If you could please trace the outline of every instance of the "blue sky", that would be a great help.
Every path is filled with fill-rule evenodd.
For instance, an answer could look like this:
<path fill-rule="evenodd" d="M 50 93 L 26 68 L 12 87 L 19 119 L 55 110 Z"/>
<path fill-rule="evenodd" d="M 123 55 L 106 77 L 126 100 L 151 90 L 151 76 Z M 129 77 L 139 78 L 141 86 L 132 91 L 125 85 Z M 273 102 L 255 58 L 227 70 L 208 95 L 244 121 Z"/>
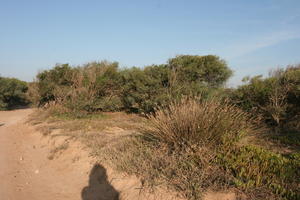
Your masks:
<path fill-rule="evenodd" d="M 2 76 L 16 77 L 30 82 L 40 70 L 51 68 L 57 63 L 69 63 L 73 65 L 77 65 L 99 60 L 119 61 L 121 67 L 141 66 L 164 63 L 170 58 L 180 54 L 204 55 L 215 54 L 226 60 L 229 66 L 235 73 L 234 77 L 229 81 L 228 86 L 235 86 L 240 84 L 243 77 L 248 75 L 267 74 L 270 69 L 291 64 L 300 63 L 300 0 L 294 0 L 214 0 L 207 1 L 195 0 L 118 0 L 97 1 L 87 0 L 83 1 L 71 0 L 18 0 L 0 0 L 0 72 Z"/>

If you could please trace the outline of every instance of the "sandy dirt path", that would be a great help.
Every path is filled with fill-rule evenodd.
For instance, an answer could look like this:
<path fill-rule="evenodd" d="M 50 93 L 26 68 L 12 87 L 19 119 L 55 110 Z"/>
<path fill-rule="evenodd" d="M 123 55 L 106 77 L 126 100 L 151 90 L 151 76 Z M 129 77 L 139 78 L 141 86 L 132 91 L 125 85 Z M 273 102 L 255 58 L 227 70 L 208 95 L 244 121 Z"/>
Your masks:
<path fill-rule="evenodd" d="M 93 164 L 85 151 L 81 153 L 73 152 L 71 148 L 67 155 L 55 160 L 48 159 L 49 152 L 51 151 L 49 140 L 43 139 L 40 134 L 35 131 L 33 127 L 25 123 L 27 116 L 34 111 L 31 109 L 22 109 L 24 110 L 6 111 L 0 111 L 0 200 L 69 200 L 119 199 L 119 194 L 110 184 L 107 180 L 106 170 L 100 165 Z"/>

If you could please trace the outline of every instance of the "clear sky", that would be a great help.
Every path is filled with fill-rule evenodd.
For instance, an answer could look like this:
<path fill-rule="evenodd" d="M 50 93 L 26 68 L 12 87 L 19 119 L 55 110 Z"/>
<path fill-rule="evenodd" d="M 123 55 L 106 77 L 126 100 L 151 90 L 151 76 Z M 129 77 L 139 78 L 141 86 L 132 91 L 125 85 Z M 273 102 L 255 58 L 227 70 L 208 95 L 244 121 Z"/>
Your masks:
<path fill-rule="evenodd" d="M 229 86 L 236 86 L 245 75 L 267 74 L 270 69 L 291 64 L 300 63 L 300 0 L 211 0 L 207 1 L 193 0 L 93 0 L 0 0 L 0 72 L 2 76 L 16 77 L 30 82 L 39 70 L 52 68 L 56 63 L 69 63 L 73 65 L 83 64 L 92 61 L 106 60 L 119 62 L 121 67 L 140 66 L 165 63 L 169 58 L 182 54 L 202 55 L 215 54 L 226 60 L 231 69 L 235 70 L 235 75 L 229 82 Z"/>

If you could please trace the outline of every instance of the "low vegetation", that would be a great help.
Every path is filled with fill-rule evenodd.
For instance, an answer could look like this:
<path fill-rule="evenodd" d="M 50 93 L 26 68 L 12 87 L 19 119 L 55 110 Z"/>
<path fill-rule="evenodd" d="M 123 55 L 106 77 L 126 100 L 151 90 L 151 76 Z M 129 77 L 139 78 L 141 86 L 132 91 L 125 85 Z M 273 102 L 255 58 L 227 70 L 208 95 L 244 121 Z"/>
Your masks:
<path fill-rule="evenodd" d="M 187 199 L 199 199 L 207 189 L 221 189 L 230 188 L 230 184 L 231 176 L 218 165 L 218 153 L 228 151 L 230 147 L 236 144 L 242 136 L 248 131 L 254 131 L 252 119 L 248 117 L 246 113 L 231 105 L 226 102 L 222 103 L 216 99 L 203 100 L 201 99 L 185 99 L 173 103 L 165 109 L 157 111 L 154 115 L 150 116 L 148 125 L 141 130 L 143 134 L 135 138 L 129 146 L 126 142 L 123 146 L 116 147 L 119 157 L 124 163 L 119 164 L 121 169 L 126 166 L 125 170 L 131 172 L 137 171 L 145 180 L 150 180 L 150 185 L 155 185 L 161 182 L 166 182 L 170 183 L 171 188 L 181 191 Z M 134 158 L 129 156 L 134 154 Z"/>
<path fill-rule="evenodd" d="M 245 190 L 253 188 L 265 188 L 265 190 L 269 190 L 283 199 L 300 199 L 300 191 L 299 187 L 300 181 L 300 172 L 299 174 L 300 160 L 299 153 L 287 155 L 283 155 L 266 150 L 262 148 L 251 145 L 247 145 L 240 148 L 233 148 L 231 152 L 226 154 L 220 154 L 221 165 L 225 167 L 234 177 L 233 181 L 236 186 L 245 189 Z"/>
<path fill-rule="evenodd" d="M 196 99 L 184 98 L 178 102 L 173 102 L 165 109 L 158 110 L 154 115 L 149 116 L 150 125 L 150 129 L 146 130 L 147 134 L 150 137 L 166 144 L 172 149 L 184 149 L 188 148 L 190 150 L 195 151 L 199 148 L 210 149 L 215 149 L 230 146 L 241 138 L 243 134 L 245 134 L 249 131 L 254 131 L 255 126 L 248 114 L 244 112 L 235 106 L 225 101 L 216 98 L 204 100 L 200 98 Z"/>
<path fill-rule="evenodd" d="M 252 133 L 257 133 L 263 129 L 257 129 L 257 121 L 235 106 L 228 103 L 222 103 L 214 99 L 201 101 L 197 100 L 185 99 L 178 103 L 174 103 L 150 117 L 148 127 L 143 129 L 143 134 L 118 145 L 104 153 L 119 169 L 130 173 L 137 174 L 153 186 L 166 181 L 172 189 L 181 191 L 188 199 L 199 199 L 206 190 L 214 190 L 238 188 L 238 195 L 246 194 L 249 199 L 300 199 L 299 183 L 300 178 L 299 169 L 300 165 L 299 154 L 282 155 L 250 144 L 244 145 L 240 143 L 241 139 Z"/>
<path fill-rule="evenodd" d="M 188 199 L 201 199 L 206 191 L 230 190 L 235 192 L 240 199 L 280 199 L 295 200 L 300 199 L 300 139 L 300 66 L 291 66 L 273 71 L 268 77 L 257 76 L 244 78 L 245 83 L 235 89 L 223 87 L 232 73 L 225 62 L 217 56 L 195 56 L 183 55 L 169 59 L 166 64 L 147 66 L 143 68 L 134 67 L 121 70 L 116 62 L 95 62 L 76 67 L 65 64 L 56 66 L 52 69 L 41 72 L 37 75 L 37 81 L 29 84 L 27 95 L 33 103 L 43 108 L 38 115 L 42 123 L 43 116 L 49 120 L 43 133 L 48 134 L 54 129 L 65 129 L 64 134 L 81 139 L 92 149 L 93 154 L 116 169 L 140 177 L 144 186 L 153 187 L 160 185 L 168 186 L 170 190 L 175 190 Z"/>

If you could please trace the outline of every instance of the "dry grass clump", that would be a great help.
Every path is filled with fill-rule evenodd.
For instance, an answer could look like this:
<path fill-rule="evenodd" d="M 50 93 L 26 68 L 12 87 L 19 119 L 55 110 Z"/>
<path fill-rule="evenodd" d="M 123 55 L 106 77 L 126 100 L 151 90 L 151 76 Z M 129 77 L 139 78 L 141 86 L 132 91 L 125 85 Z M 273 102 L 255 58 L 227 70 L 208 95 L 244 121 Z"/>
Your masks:
<path fill-rule="evenodd" d="M 149 116 L 150 123 L 150 127 L 145 130 L 146 134 L 173 147 L 198 149 L 200 147 L 214 147 L 222 145 L 229 145 L 239 140 L 244 133 L 255 130 L 253 120 L 244 112 L 235 106 L 226 101 L 222 102 L 214 98 L 206 100 L 186 98 L 184 98 L 178 102 L 174 102 L 166 109 L 159 110 L 153 115 Z"/>

